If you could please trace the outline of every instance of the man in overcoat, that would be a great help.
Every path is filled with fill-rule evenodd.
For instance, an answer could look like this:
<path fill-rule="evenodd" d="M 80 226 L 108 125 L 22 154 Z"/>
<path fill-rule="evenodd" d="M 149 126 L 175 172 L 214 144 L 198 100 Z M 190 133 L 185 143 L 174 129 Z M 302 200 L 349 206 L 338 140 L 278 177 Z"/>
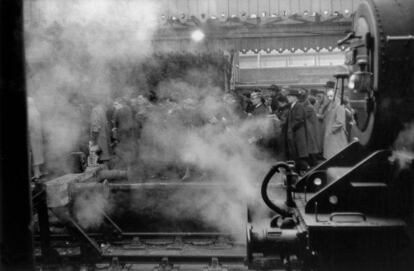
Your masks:
<path fill-rule="evenodd" d="M 339 104 L 339 99 L 336 98 L 333 90 L 329 90 L 327 93 L 327 96 L 330 101 L 327 112 L 326 111 L 324 122 L 325 131 L 324 134 L 324 143 L 323 154 L 324 158 L 328 159 L 335 155 L 341 150 L 347 146 L 348 142 L 346 132 L 346 117 L 345 110 L 344 106 Z"/>
<path fill-rule="evenodd" d="M 319 123 L 314 108 L 310 103 L 305 92 L 301 98 L 301 104 L 303 105 L 305 112 L 305 119 L 306 133 L 307 145 L 309 156 L 309 162 L 310 166 L 315 166 L 317 163 L 317 156 L 321 151 L 319 147 L 318 136 L 318 127 Z"/>
<path fill-rule="evenodd" d="M 324 123 L 325 116 L 327 112 L 329 104 L 329 100 L 326 96 L 326 92 L 335 88 L 335 82 L 331 81 L 328 81 L 325 86 L 326 90 L 325 91 L 321 90 L 318 91 L 317 96 L 317 100 L 315 106 L 315 110 L 317 115 L 318 121 L 318 136 L 317 134 L 318 141 L 318 145 L 321 152 L 323 155 L 324 139 L 324 134 L 325 130 Z"/>
<path fill-rule="evenodd" d="M 298 99 L 301 94 L 297 89 L 288 89 L 287 98 L 290 104 L 290 109 L 288 114 L 287 123 L 286 135 L 287 143 L 287 156 L 289 160 L 293 160 L 296 162 L 296 166 L 299 171 L 303 171 L 307 170 L 308 166 L 307 161 L 309 153 L 308 151 L 306 133 L 306 117 L 305 110 L 302 104 L 298 103 Z"/>

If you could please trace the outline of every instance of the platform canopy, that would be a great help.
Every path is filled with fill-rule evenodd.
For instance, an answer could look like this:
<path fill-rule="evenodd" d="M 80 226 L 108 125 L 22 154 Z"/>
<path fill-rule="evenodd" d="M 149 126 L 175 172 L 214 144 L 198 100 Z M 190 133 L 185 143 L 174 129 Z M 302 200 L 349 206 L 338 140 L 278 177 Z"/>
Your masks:
<path fill-rule="evenodd" d="M 213 50 L 217 49 L 228 50 L 235 50 L 243 52 L 251 51 L 256 52 L 263 50 L 269 52 L 273 50 L 280 51 L 289 50 L 293 52 L 298 49 L 305 51 L 312 49 L 317 51 L 323 49 L 332 50 L 337 47 L 337 41 L 345 36 L 346 31 L 351 31 L 352 15 L 361 0 L 223 0 L 162 0 L 162 11 L 159 19 L 161 27 L 153 39 L 154 49 L 170 51 L 182 51 L 186 50 L 199 51 L 205 49 Z M 200 30 L 205 34 L 205 38 L 200 42 L 196 42 L 191 39 L 191 33 L 196 30 Z"/>

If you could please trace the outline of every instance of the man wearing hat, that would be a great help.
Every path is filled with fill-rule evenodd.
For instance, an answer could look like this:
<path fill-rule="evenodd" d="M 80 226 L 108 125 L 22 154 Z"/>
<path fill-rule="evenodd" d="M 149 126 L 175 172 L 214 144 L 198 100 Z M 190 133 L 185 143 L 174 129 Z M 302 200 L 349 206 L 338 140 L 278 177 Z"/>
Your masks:
<path fill-rule="evenodd" d="M 264 99 L 261 92 L 259 91 L 253 91 L 250 95 L 251 100 L 253 107 L 252 112 L 251 112 L 253 116 L 259 116 L 266 115 L 270 113 L 268 108 L 266 107 L 264 103 Z"/>
<path fill-rule="evenodd" d="M 315 104 L 315 110 L 317 115 L 318 121 L 318 125 L 317 132 L 318 130 L 317 138 L 319 150 L 322 152 L 323 151 L 324 141 L 324 135 L 325 129 L 324 122 L 325 116 L 327 112 L 330 101 L 327 99 L 326 92 L 330 90 L 333 90 L 335 86 L 335 82 L 331 81 L 328 81 L 325 86 L 326 90 L 327 91 L 319 90 L 318 91 L 317 96 L 317 100 Z"/>
<path fill-rule="evenodd" d="M 280 94 L 281 93 L 281 89 L 276 85 L 272 84 L 269 88 L 269 89 L 271 93 L 270 95 L 271 99 L 270 106 L 272 113 L 275 113 L 278 109 L 278 105 L 277 98 Z"/>
<path fill-rule="evenodd" d="M 327 111 L 325 115 L 324 124 L 325 129 L 324 132 L 324 140 L 323 157 L 327 159 L 331 158 L 341 150 L 347 146 L 348 142 L 346 132 L 346 115 L 344 106 L 340 105 L 339 98 L 335 97 L 335 93 L 333 89 L 332 89 L 327 92 L 327 96 L 330 102 Z"/>
<path fill-rule="evenodd" d="M 264 103 L 264 99 L 261 92 L 256 90 L 251 93 L 250 96 L 253 109 L 249 115 L 250 118 L 261 118 L 265 117 L 270 113 L 269 110 Z M 266 142 L 265 144 L 264 135 L 266 134 L 265 129 L 266 131 L 265 127 L 257 127 L 257 129 L 249 139 L 249 143 L 255 143 L 262 147 L 265 147 Z"/>
<path fill-rule="evenodd" d="M 301 96 L 301 92 L 296 89 L 288 89 L 287 94 L 287 98 L 290 104 L 290 109 L 288 115 L 286 127 L 287 152 L 286 154 L 288 159 L 296 161 L 296 165 L 298 172 L 307 170 L 308 166 L 306 161 L 309 155 L 308 151 L 306 135 L 306 117 L 305 110 L 302 104 L 298 103 L 299 96 Z"/>

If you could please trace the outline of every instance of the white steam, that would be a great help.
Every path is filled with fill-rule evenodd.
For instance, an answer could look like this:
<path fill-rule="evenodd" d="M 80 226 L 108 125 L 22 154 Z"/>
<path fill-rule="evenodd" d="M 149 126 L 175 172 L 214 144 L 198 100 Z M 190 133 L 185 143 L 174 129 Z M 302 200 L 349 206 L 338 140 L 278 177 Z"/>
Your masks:
<path fill-rule="evenodd" d="M 255 118 L 239 119 L 231 104 L 225 104 L 223 92 L 208 84 L 204 86 L 197 86 L 183 81 L 178 82 L 174 81 L 160 85 L 158 92 L 162 93 L 163 98 L 174 100 L 154 105 L 149 111 L 147 121 L 144 125 L 141 141 L 140 158 L 145 166 L 155 168 L 156 172 L 168 171 L 171 166 L 177 166 L 182 169 L 181 175 L 185 167 L 191 168 L 193 175 L 202 174 L 201 177 L 192 179 L 203 183 L 220 184 L 227 185 L 231 189 L 217 190 L 213 188 L 203 194 L 193 194 L 180 191 L 161 200 L 174 202 L 165 206 L 164 216 L 181 218 L 187 215 L 201 215 L 204 222 L 215 225 L 221 231 L 231 233 L 240 239 L 243 234 L 243 225 L 246 221 L 246 208 L 248 203 L 260 206 L 261 200 L 259 188 L 262 179 L 276 160 L 268 153 L 269 149 L 261 148 L 256 144 L 248 144 L 251 136 L 269 138 L 274 135 L 273 123 L 271 119 L 266 116 Z M 139 202 L 152 201 L 139 195 L 134 199 L 139 210 Z M 193 77 L 196 71 L 191 71 Z"/>
<path fill-rule="evenodd" d="M 145 87 L 132 84 L 121 74 L 129 74 L 132 64 L 136 66 L 153 53 L 151 39 L 157 27 L 161 1 L 119 0 L 39 0 L 25 2 L 25 34 L 28 92 L 34 99 L 41 114 L 47 145 L 47 155 L 48 167 L 65 171 L 62 157 L 82 146 L 88 146 L 90 106 L 97 103 L 107 103 L 115 97 L 123 96 Z M 137 157 L 133 159 L 136 163 L 136 179 L 143 179 L 143 172 L 154 171 L 164 171 L 168 168 L 190 168 L 205 175 L 202 181 L 229 184 L 231 191 L 216 191 L 197 198 L 179 192 L 171 197 L 180 200 L 174 201 L 177 205 L 165 209 L 165 215 L 181 217 L 183 213 L 170 210 L 187 210 L 188 214 L 196 213 L 202 216 L 205 221 L 215 225 L 223 231 L 240 235 L 242 224 L 245 220 L 246 202 L 261 202 L 258 186 L 266 172 L 275 161 L 257 145 L 248 143 L 251 137 L 266 137 L 272 134 L 270 118 L 240 120 L 230 104 L 224 103 L 222 90 L 215 85 L 213 74 L 217 74 L 217 67 L 205 65 L 201 68 L 188 71 L 179 79 L 161 82 L 156 90 L 161 102 L 155 105 L 146 103 L 145 109 L 142 103 L 136 111 L 146 115 Z M 102 222 L 102 217 L 97 210 L 108 210 L 108 200 L 99 193 L 85 193 L 77 197 L 74 204 L 76 217 L 83 227 L 96 227 Z M 147 199 L 140 197 L 135 199 L 135 204 L 144 203 Z M 135 74 L 139 79 L 143 74 Z"/>
<path fill-rule="evenodd" d="M 394 144 L 394 150 L 392 156 L 390 159 L 391 162 L 397 162 L 400 168 L 401 169 L 405 169 L 411 166 L 414 159 L 414 123 L 406 126 L 404 130 L 400 132 Z"/>
<path fill-rule="evenodd" d="M 37 1 L 25 1 L 25 35 L 27 70 L 27 82 L 28 94 L 33 97 L 41 114 L 47 149 L 47 159 L 49 168 L 65 170 L 62 156 L 66 155 L 72 151 L 77 150 L 78 146 L 87 144 L 89 129 L 88 124 L 91 104 L 109 101 L 114 91 L 122 91 L 125 87 L 124 83 L 112 78 L 111 63 L 131 59 L 139 63 L 145 57 L 152 53 L 151 44 L 151 38 L 157 26 L 158 9 L 158 1 L 122 0 L 70 0 L 66 1 L 54 0 L 39 0 Z"/>
<path fill-rule="evenodd" d="M 108 195 L 99 191 L 92 191 L 84 190 L 74 198 L 73 212 L 77 221 L 79 222 L 80 226 L 86 229 L 93 228 L 91 229 L 98 228 L 103 223 L 104 219 L 104 213 L 110 213 L 112 209 Z"/>

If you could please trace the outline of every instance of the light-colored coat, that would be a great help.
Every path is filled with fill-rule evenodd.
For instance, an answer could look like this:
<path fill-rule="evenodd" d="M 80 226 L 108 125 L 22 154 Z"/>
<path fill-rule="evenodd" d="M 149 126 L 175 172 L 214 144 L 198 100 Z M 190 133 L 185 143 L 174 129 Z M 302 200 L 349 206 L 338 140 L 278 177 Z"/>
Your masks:
<path fill-rule="evenodd" d="M 315 111 L 317 115 L 317 121 L 318 119 L 317 126 L 317 139 L 319 151 L 322 152 L 324 144 L 324 136 L 325 130 L 324 121 L 326 113 L 328 108 L 329 102 L 326 97 L 321 101 L 317 101 L 315 105 Z"/>
<path fill-rule="evenodd" d="M 335 155 L 341 150 L 347 146 L 348 142 L 346 132 L 346 127 L 345 108 L 336 101 L 330 104 L 326 113 L 324 120 L 325 133 L 324 134 L 324 141 L 323 154 L 324 158 L 328 159 Z"/>

